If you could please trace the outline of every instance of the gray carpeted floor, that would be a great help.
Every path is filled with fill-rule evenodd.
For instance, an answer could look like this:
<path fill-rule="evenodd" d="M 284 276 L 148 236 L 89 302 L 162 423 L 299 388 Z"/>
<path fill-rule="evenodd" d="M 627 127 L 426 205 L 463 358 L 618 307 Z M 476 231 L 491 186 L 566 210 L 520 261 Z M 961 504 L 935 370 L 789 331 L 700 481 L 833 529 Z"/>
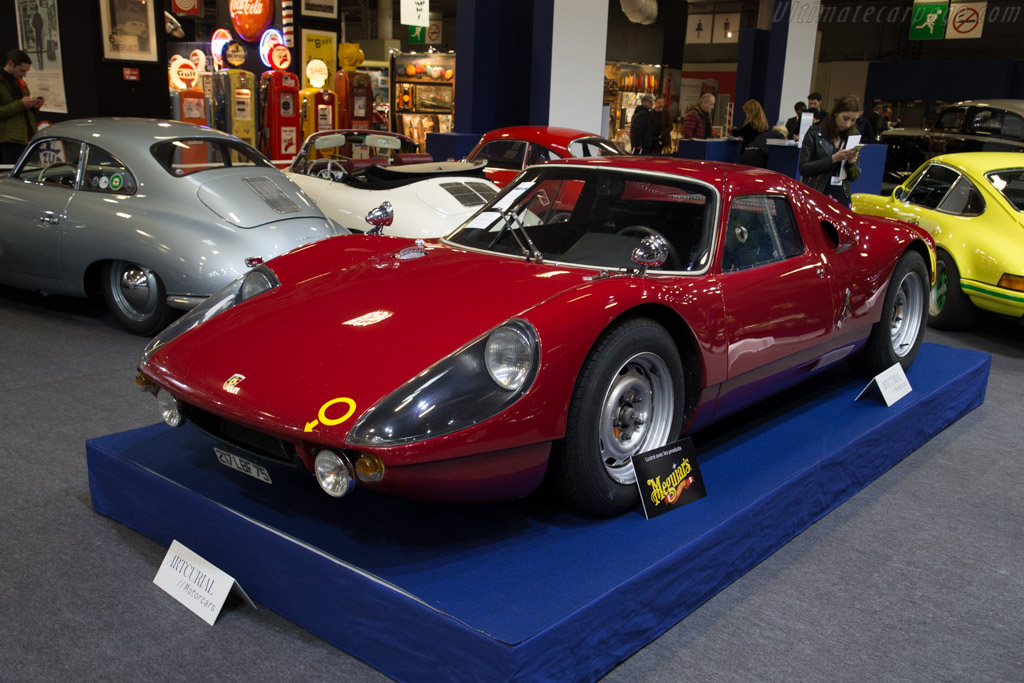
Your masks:
<path fill-rule="evenodd" d="M 994 355 L 986 402 L 606 676 L 607 681 L 672 680 L 705 681 L 1024 681 L 1024 433 L 1020 392 L 1024 384 L 1023 328 L 1014 322 L 991 318 L 977 332 L 949 334 L 928 330 L 926 341 L 981 350 Z M 102 307 L 90 301 L 39 297 L 0 286 L 0 681 L 108 680 L 388 680 L 379 673 L 264 608 L 256 610 L 232 598 L 214 627 L 209 627 L 151 583 L 166 549 L 91 509 L 84 455 L 85 439 L 158 421 L 153 400 L 133 387 L 135 361 L 147 341 L 118 330 Z"/>

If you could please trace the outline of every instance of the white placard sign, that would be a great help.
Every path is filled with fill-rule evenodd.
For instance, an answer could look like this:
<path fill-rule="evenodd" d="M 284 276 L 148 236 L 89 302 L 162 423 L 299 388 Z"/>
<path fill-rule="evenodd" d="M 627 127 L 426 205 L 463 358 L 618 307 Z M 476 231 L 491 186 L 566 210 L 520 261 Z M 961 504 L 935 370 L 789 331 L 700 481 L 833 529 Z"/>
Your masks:
<path fill-rule="evenodd" d="M 255 607 L 253 603 L 233 578 L 175 540 L 169 548 L 153 582 L 212 626 L 220 612 L 228 594 L 235 588 L 245 601 Z"/>
<path fill-rule="evenodd" d="M 426 28 L 429 24 L 429 0 L 401 0 L 400 9 L 400 24 L 404 25 L 419 26 Z"/>
<path fill-rule="evenodd" d="M 855 400 L 861 399 L 873 386 L 877 386 L 887 406 L 890 406 L 913 390 L 900 363 L 896 363 L 891 367 L 875 376 L 858 395 Z"/>

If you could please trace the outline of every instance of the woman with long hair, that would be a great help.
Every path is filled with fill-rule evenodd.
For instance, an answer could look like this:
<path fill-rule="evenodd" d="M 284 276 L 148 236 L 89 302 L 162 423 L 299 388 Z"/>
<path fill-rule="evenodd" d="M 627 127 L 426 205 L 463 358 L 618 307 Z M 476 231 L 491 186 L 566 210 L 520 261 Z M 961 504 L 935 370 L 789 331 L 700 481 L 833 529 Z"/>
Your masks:
<path fill-rule="evenodd" d="M 741 128 L 732 130 L 733 135 L 743 139 L 743 147 L 750 145 L 753 140 L 759 135 L 767 131 L 770 127 L 761 105 L 756 99 L 749 99 L 742 107 L 745 117 L 745 125 Z"/>
<path fill-rule="evenodd" d="M 850 206 L 850 182 L 859 178 L 859 146 L 851 148 L 847 146 L 849 134 L 858 132 L 855 123 L 862 113 L 861 99 L 853 95 L 847 95 L 838 100 L 830 113 L 819 123 L 810 128 L 804 138 L 801 150 L 799 168 L 802 182 L 846 206 Z"/>

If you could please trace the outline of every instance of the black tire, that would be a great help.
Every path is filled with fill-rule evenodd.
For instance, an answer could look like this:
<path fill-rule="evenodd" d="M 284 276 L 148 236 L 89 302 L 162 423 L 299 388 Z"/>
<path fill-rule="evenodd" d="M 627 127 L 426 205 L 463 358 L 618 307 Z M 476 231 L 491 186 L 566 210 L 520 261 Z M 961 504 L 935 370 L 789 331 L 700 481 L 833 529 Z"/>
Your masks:
<path fill-rule="evenodd" d="M 682 429 L 685 393 L 682 364 L 674 340 L 661 325 L 648 318 L 634 318 L 615 324 L 606 331 L 591 350 L 582 368 L 570 401 L 565 437 L 552 463 L 553 484 L 569 505 L 583 512 L 603 516 L 619 514 L 635 507 L 640 500 L 630 459 L 632 455 L 657 448 L 676 439 Z"/>
<path fill-rule="evenodd" d="M 166 301 L 165 288 L 157 275 L 149 268 L 127 261 L 110 261 L 104 266 L 101 276 L 102 293 L 107 307 L 121 326 L 132 333 L 148 336 L 154 335 L 168 325 L 173 315 Z"/>
<path fill-rule="evenodd" d="M 928 275 L 924 260 L 918 252 L 908 251 L 899 260 L 889 281 L 879 322 L 874 325 L 864 348 L 854 361 L 855 368 L 872 377 L 899 362 L 905 370 L 909 368 L 917 354 L 923 339 L 928 299 Z"/>
<path fill-rule="evenodd" d="M 961 288 L 959 271 L 951 256 L 943 251 L 938 251 L 937 256 L 935 284 L 929 294 L 929 314 L 928 321 L 931 326 L 937 329 L 949 330 L 962 329 L 973 326 L 977 321 L 978 311 Z"/>

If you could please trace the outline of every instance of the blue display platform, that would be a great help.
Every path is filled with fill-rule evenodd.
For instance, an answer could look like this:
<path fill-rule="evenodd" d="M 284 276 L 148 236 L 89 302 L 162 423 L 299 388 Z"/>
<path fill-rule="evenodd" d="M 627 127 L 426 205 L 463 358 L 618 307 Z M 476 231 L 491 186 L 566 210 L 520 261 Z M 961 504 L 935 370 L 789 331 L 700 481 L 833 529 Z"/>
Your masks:
<path fill-rule="evenodd" d="M 86 448 L 93 507 L 167 546 L 176 539 L 233 576 L 253 599 L 398 680 L 594 679 L 613 668 L 983 400 L 991 361 L 989 355 L 925 343 L 908 376 L 914 391 L 888 409 L 879 397 L 854 399 L 867 382 L 842 366 L 698 434 L 694 439 L 709 497 L 647 522 L 640 510 L 604 521 L 572 515 L 540 495 L 510 504 L 451 506 L 410 502 L 358 490 L 347 499 L 333 500 L 320 491 L 312 476 L 280 468 L 271 470 L 272 486 L 218 464 L 211 440 L 189 427 L 173 429 L 158 425 L 90 440 Z"/>

